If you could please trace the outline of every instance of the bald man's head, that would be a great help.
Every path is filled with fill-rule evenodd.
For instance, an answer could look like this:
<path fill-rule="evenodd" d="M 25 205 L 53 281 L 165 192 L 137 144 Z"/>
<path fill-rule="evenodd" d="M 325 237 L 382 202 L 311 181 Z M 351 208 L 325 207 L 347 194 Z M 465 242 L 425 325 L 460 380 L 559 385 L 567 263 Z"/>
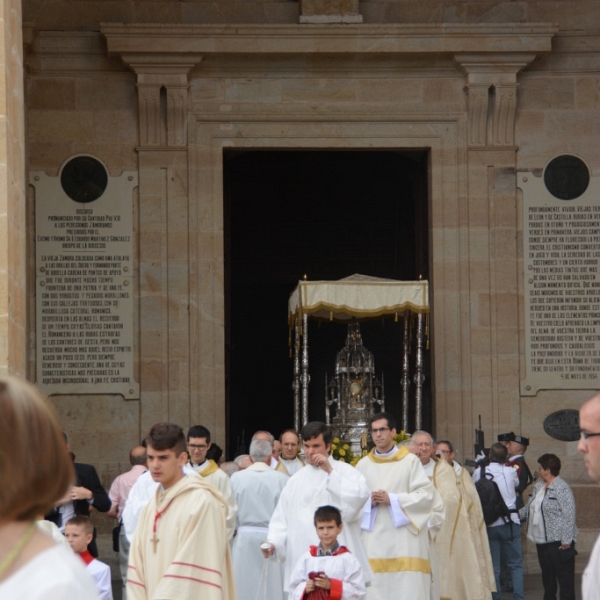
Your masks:
<path fill-rule="evenodd" d="M 132 466 L 139 465 L 145 465 L 147 461 L 146 449 L 142 446 L 135 446 L 130 452 L 130 462 Z"/>

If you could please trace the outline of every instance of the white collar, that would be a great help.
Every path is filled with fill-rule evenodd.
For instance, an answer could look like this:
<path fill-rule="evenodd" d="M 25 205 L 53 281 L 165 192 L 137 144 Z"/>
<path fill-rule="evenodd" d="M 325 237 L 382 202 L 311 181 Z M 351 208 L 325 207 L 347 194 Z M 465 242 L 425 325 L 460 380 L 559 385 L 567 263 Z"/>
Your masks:
<path fill-rule="evenodd" d="M 263 462 L 255 462 L 250 465 L 246 470 L 257 471 L 267 471 L 271 469 L 271 467 L 270 466 Z"/>
<path fill-rule="evenodd" d="M 376 448 L 374 453 L 378 456 L 383 457 L 390 457 L 394 455 L 398 450 L 398 447 L 394 444 L 393 444 L 391 449 L 387 452 L 383 453 L 380 453 Z"/>

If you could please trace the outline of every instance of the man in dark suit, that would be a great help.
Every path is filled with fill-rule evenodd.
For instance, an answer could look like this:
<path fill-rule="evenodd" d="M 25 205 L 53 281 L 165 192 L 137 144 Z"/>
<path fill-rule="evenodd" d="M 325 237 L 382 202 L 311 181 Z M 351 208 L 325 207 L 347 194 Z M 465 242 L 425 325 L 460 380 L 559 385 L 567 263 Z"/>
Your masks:
<path fill-rule="evenodd" d="M 100 512 L 107 512 L 111 506 L 111 501 L 101 483 L 94 466 L 88 464 L 74 462 L 76 478 L 75 484 L 60 501 L 50 514 L 46 515 L 46 519 L 55 523 L 63 533 L 68 520 L 77 515 L 90 516 L 90 505 Z M 93 557 L 97 557 L 96 532 L 94 527 L 94 536 L 88 548 Z M 67 435 L 63 434 L 67 443 L 67 449 L 74 461 L 75 456 L 69 448 Z"/>

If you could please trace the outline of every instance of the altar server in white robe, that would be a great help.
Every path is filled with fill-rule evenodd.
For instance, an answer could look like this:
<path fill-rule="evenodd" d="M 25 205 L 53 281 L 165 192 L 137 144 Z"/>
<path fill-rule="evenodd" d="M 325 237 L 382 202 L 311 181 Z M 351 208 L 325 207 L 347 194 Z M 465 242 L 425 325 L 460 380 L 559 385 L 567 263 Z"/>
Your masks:
<path fill-rule="evenodd" d="M 269 526 L 268 540 L 271 544 L 270 549 L 262 552 L 266 555 L 275 554 L 280 561 L 285 561 L 284 590 L 289 591 L 290 576 L 298 560 L 309 546 L 319 544 L 313 524 L 314 513 L 319 506 L 332 505 L 341 510 L 344 527 L 339 539 L 340 544 L 346 546 L 362 564 L 366 584 L 371 581 L 372 573 L 360 537 L 360 521 L 364 505 L 371 496 L 363 475 L 350 465 L 333 459 L 329 454 L 332 440 L 332 429 L 324 423 L 312 421 L 303 427 L 301 434 L 307 465 L 292 476 L 282 493 Z"/>
<path fill-rule="evenodd" d="M 405 446 L 398 448 L 392 439 L 396 433 L 394 417 L 388 413 L 380 413 L 371 418 L 370 429 L 375 448 L 357 464 L 357 470 L 363 474 L 371 491 L 371 501 L 365 505 L 362 521 L 363 539 L 371 568 L 374 574 L 371 587 L 367 589 L 367 600 L 386 600 L 397 596 L 403 589 L 414 600 L 429 600 L 431 589 L 431 571 L 428 526 L 434 504 L 435 490 L 418 459 Z"/>
<path fill-rule="evenodd" d="M 247 599 L 264 598 L 271 600 L 283 600 L 283 569 L 281 563 L 273 558 L 269 558 L 266 565 L 259 545 L 267 540 L 268 526 L 282 491 L 288 482 L 289 477 L 270 468 L 269 464 L 272 452 L 272 445 L 266 439 L 255 439 L 250 446 L 250 454 L 253 464 L 246 469 L 233 474 L 231 478 L 231 487 L 238 507 L 237 520 L 237 533 L 234 539 L 232 555 L 234 574 L 238 596 L 241 600 Z"/>

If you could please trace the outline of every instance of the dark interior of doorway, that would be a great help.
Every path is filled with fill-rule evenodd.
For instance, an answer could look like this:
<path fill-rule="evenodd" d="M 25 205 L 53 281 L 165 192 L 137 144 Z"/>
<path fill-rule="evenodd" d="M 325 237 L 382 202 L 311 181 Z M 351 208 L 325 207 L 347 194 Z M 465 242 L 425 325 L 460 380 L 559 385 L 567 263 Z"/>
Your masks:
<path fill-rule="evenodd" d="M 264 428 L 276 435 L 293 425 L 292 361 L 288 344 L 287 305 L 289 296 L 304 274 L 311 280 L 335 280 L 357 273 L 378 277 L 405 280 L 428 278 L 428 150 L 394 151 L 224 150 L 224 201 L 225 247 L 227 458 L 242 452 L 254 431 Z M 363 344 L 373 352 L 378 376 L 383 372 L 387 410 L 400 417 L 401 325 L 392 319 L 379 319 L 362 324 Z M 309 420 L 324 420 L 325 375 L 333 372 L 336 354 L 345 344 L 347 326 L 334 323 L 309 322 L 310 357 Z M 424 427 L 432 426 L 429 379 L 425 385 Z"/>

